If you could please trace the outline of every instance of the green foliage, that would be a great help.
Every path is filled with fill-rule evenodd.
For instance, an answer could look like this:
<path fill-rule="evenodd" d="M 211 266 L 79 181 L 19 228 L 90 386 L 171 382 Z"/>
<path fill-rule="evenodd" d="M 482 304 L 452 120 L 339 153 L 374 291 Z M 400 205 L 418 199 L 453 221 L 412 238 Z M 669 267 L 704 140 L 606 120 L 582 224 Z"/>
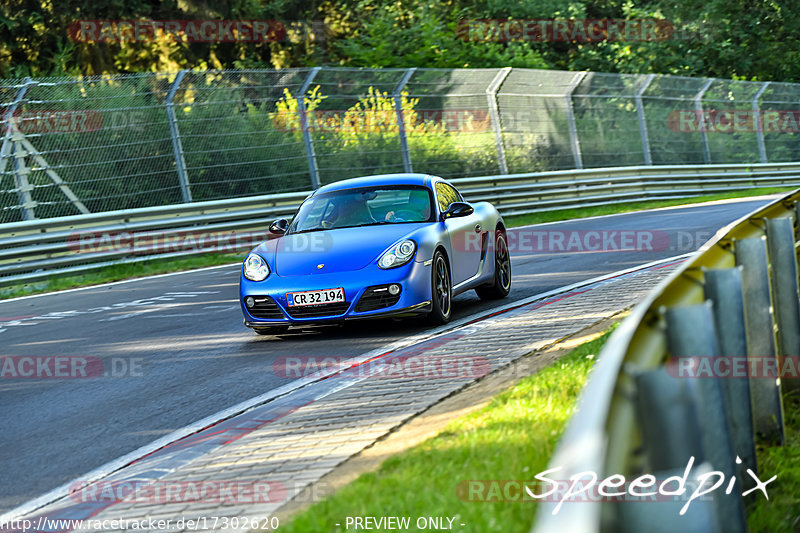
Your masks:
<path fill-rule="evenodd" d="M 800 81 L 800 28 L 793 23 L 794 14 L 790 4 L 763 0 L 757 2 L 640 0 L 602 2 L 598 0 L 447 0 L 439 3 L 422 0 L 318 0 L 312 4 L 295 0 L 238 0 L 234 2 L 210 3 L 198 0 L 155 2 L 145 1 L 87 0 L 9 0 L 0 6 L 0 76 L 5 77 L 177 70 L 181 68 L 278 68 L 332 64 L 363 67 L 515 67 L 638 73 L 656 73 L 755 80 Z M 68 27 L 76 20 L 132 20 L 136 19 L 167 20 L 174 19 L 281 20 L 288 30 L 286 38 L 278 42 L 190 43 L 161 38 L 152 41 L 91 43 L 70 41 Z M 459 34 L 459 21 L 485 18 L 513 19 L 594 18 L 629 19 L 655 18 L 666 21 L 675 31 L 662 40 L 611 42 L 516 42 L 472 41 Z"/>
<path fill-rule="evenodd" d="M 759 477 L 765 480 L 776 474 L 778 478 L 767 486 L 769 500 L 763 498 L 760 492 L 756 491 L 754 499 L 749 501 L 748 518 L 749 530 L 753 533 L 797 532 L 800 526 L 800 462 L 800 395 L 796 389 L 784 393 L 784 407 L 786 442 L 784 446 L 760 447 L 757 451 Z"/>
<path fill-rule="evenodd" d="M 538 53 L 525 43 L 499 43 L 471 42 L 459 36 L 458 25 L 460 20 L 472 18 L 466 9 L 445 11 L 439 6 L 424 3 L 392 4 L 379 4 L 373 0 L 361 0 L 358 5 L 359 18 L 353 29 L 352 37 L 337 41 L 334 46 L 334 54 L 343 64 L 362 67 L 426 67 L 449 68 L 476 68 L 505 66 L 535 68 L 547 68 L 547 64 Z"/>

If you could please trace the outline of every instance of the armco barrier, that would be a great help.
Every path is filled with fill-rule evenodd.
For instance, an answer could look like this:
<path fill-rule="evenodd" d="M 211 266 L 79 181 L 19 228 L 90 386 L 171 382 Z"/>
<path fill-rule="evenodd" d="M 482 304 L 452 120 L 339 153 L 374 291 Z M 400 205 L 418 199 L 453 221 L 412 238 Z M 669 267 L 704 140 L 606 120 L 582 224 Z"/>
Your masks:
<path fill-rule="evenodd" d="M 290 216 L 309 191 L 199 202 L 16 222 L 0 225 L 0 286 L 42 280 L 57 274 L 78 273 L 117 263 L 175 257 L 211 251 L 207 246 L 178 245 L 175 239 L 195 238 L 197 232 L 223 243 L 212 251 L 244 252 L 265 237 L 269 223 L 277 218 Z M 800 186 L 800 162 L 783 164 L 626 167 L 462 178 L 452 180 L 469 201 L 490 201 L 506 216 L 560 209 L 616 204 L 636 201 L 674 198 L 768 186 Z M 112 241 L 131 237 L 136 235 L 149 244 L 166 235 L 168 241 L 135 250 Z M 87 236 L 97 236 L 94 241 L 81 239 Z"/>
<path fill-rule="evenodd" d="M 687 474 L 689 479 L 713 471 L 724 474 L 724 483 L 703 498 L 694 499 L 684 515 L 679 514 L 691 495 L 645 502 L 571 499 L 557 509 L 558 502 L 540 504 L 534 533 L 658 531 L 747 532 L 743 493 L 757 484 L 748 469 L 764 482 L 780 472 L 758 472 L 754 445 L 782 445 L 784 440 L 782 391 L 797 386 L 800 355 L 800 299 L 798 288 L 796 220 L 800 191 L 796 191 L 720 230 L 717 234 L 636 307 L 609 339 L 583 392 L 578 410 L 571 420 L 548 469 L 561 467 L 552 477 L 565 480 L 580 473 L 595 472 L 599 480 L 618 474 L 629 480 L 650 473 L 657 479 Z M 758 489 L 746 498 L 763 498 Z M 710 477 L 705 491 L 718 477 Z M 693 469 L 687 466 L 693 457 Z"/>

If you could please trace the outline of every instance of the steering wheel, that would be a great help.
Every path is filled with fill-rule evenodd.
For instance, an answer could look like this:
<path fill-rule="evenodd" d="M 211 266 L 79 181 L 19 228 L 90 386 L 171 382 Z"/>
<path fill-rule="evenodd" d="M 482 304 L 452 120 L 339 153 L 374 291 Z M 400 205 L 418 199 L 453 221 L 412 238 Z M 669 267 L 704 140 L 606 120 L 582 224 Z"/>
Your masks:
<path fill-rule="evenodd" d="M 415 218 L 419 218 L 419 214 L 411 210 L 398 210 L 394 212 L 394 217 L 389 220 L 392 221 L 399 221 L 401 222 L 411 220 Z"/>

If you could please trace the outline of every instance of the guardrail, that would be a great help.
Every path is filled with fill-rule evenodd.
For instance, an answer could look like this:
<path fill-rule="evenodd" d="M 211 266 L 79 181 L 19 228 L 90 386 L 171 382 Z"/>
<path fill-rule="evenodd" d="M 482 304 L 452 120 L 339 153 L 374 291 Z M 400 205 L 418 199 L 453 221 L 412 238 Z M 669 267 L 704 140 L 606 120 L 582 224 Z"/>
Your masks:
<path fill-rule="evenodd" d="M 550 477 L 567 480 L 576 475 L 588 481 L 591 471 L 601 480 L 618 473 L 628 480 L 648 473 L 660 481 L 669 476 L 684 476 L 696 484 L 680 497 L 657 500 L 570 498 L 559 508 L 557 502 L 541 503 L 534 533 L 564 532 L 693 531 L 747 532 L 743 492 L 756 484 L 748 469 L 764 481 L 779 473 L 757 471 L 755 444 L 780 445 L 784 442 L 782 390 L 798 388 L 797 362 L 800 355 L 800 302 L 796 250 L 798 238 L 796 223 L 800 191 L 796 191 L 722 229 L 632 311 L 608 341 L 583 392 L 579 408 L 571 420 L 548 468 L 561 468 Z M 700 499 L 693 500 L 685 515 L 678 514 L 694 493 L 702 475 L 715 471 L 724 475 L 724 483 Z M 733 477 L 737 480 L 732 490 L 727 485 Z M 757 489 L 754 497 L 764 497 Z"/>
<path fill-rule="evenodd" d="M 290 216 L 309 191 L 200 202 L 17 222 L 0 225 L 0 286 L 37 281 L 56 275 L 78 273 L 114 264 L 210 252 L 210 248 L 197 242 L 198 238 L 214 241 L 216 251 L 244 252 L 266 237 L 269 223 L 277 218 Z M 767 186 L 800 186 L 800 163 L 778 164 L 683 166 L 648 166 L 562 171 L 452 179 L 469 201 L 491 201 L 506 216 L 552 210 L 684 197 Z"/>

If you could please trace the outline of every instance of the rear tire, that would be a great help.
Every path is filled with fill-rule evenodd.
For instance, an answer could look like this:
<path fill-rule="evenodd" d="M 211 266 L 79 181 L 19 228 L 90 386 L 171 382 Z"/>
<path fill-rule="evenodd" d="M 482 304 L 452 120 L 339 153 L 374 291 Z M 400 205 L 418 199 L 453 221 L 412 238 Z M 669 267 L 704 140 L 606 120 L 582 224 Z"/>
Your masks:
<path fill-rule="evenodd" d="M 495 270 L 494 279 L 492 285 L 476 288 L 476 292 L 479 297 L 484 300 L 493 300 L 505 298 L 509 294 L 511 286 L 511 264 L 505 232 L 498 230 L 496 233 L 496 238 L 494 250 Z"/>
<path fill-rule="evenodd" d="M 449 266 L 443 253 L 438 249 L 434 255 L 432 263 L 431 282 L 431 296 L 432 310 L 428 316 L 428 322 L 434 325 L 439 325 L 444 324 L 450 321 L 452 314 L 452 290 Z"/>

